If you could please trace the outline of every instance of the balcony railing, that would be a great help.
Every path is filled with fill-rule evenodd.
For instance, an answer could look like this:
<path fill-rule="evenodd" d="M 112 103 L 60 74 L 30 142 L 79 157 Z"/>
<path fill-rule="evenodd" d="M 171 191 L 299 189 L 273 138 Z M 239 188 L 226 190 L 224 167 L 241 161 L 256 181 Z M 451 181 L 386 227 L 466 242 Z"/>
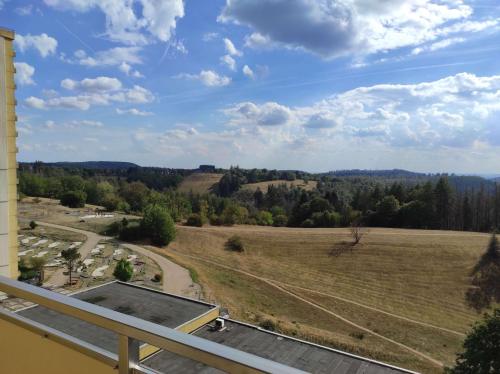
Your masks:
<path fill-rule="evenodd" d="M 163 326 L 76 299 L 4 277 L 0 275 L 0 291 L 35 303 L 53 310 L 87 322 L 116 333 L 118 337 L 118 355 L 109 352 L 55 330 L 49 327 L 29 320 L 14 313 L 0 310 L 0 319 L 29 330 L 118 369 L 119 374 L 142 373 L 152 373 L 149 369 L 141 366 L 139 362 L 139 342 L 143 342 L 190 359 L 197 361 L 226 372 L 249 373 L 304 373 L 303 371 L 269 360 Z"/>

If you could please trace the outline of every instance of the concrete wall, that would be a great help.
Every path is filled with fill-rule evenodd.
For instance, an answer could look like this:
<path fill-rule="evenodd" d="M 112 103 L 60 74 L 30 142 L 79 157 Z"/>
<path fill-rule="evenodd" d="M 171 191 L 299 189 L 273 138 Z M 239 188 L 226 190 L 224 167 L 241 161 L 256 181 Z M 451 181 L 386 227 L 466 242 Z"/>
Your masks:
<path fill-rule="evenodd" d="M 13 48 L 14 33 L 0 28 L 0 275 L 17 278 L 17 253 L 18 249 L 17 238 L 17 168 L 16 155 L 17 151 L 15 123 L 17 119 L 15 113 L 15 91 L 13 58 L 15 54 Z"/>
<path fill-rule="evenodd" d="M 1 359 L 0 366 L 0 372 L 13 374 L 17 373 L 66 374 L 85 374 L 89 373 L 98 374 L 117 374 L 118 371 L 102 362 L 79 352 L 67 346 L 46 338 L 28 329 L 23 328 L 15 324 L 0 319 L 0 329 L 2 338 L 0 338 L 0 355 Z"/>

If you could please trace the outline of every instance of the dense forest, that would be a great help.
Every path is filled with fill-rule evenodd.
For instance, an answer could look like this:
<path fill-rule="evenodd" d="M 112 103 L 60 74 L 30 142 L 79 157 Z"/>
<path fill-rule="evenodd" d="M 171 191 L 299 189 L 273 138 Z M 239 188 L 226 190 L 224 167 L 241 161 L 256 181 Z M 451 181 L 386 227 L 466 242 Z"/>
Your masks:
<path fill-rule="evenodd" d="M 175 221 L 199 226 L 209 222 L 215 225 L 250 224 L 301 227 L 332 227 L 356 225 L 370 226 L 456 230 L 489 231 L 496 229 L 500 223 L 500 189 L 496 182 L 478 177 L 413 173 L 402 170 L 382 171 L 368 171 L 356 170 L 314 174 L 298 171 L 284 171 L 261 169 L 242 169 L 234 166 L 228 170 L 216 169 L 225 173 L 211 194 L 179 193 L 176 188 L 185 177 L 197 170 L 141 167 L 132 164 L 125 167 L 103 164 L 96 167 L 74 164 L 59 165 L 37 162 L 20 165 L 19 186 L 21 194 L 60 199 L 63 204 L 76 207 L 88 203 L 102 206 L 111 211 L 116 210 L 141 214 L 147 206 L 159 204 L 165 207 Z M 240 188 L 245 184 L 266 181 L 296 180 L 317 181 L 317 187 L 309 191 L 296 187 L 290 187 L 282 182 L 269 185 L 265 191 Z"/>

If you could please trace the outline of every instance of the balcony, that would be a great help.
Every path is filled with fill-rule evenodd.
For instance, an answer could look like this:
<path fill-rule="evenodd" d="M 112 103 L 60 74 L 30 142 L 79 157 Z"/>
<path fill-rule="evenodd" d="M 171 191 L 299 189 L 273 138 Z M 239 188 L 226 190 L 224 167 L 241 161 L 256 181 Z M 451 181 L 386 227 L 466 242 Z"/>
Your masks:
<path fill-rule="evenodd" d="M 219 308 L 214 305 L 120 282 L 113 282 L 100 286 L 82 290 L 70 296 L 59 294 L 0 276 L 0 290 L 7 294 L 38 304 L 21 309 L 15 313 L 0 309 L 0 351 L 2 355 L 1 372 L 44 373 L 149 373 L 172 372 L 194 373 L 199 372 L 266 373 L 338 372 L 391 373 L 411 373 L 403 369 L 266 331 L 241 322 L 219 318 Z"/>

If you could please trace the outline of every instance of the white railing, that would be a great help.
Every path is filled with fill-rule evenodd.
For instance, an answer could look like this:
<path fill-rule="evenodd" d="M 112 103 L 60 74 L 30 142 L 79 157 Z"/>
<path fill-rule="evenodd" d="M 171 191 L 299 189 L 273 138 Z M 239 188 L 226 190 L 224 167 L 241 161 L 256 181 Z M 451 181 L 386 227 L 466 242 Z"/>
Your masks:
<path fill-rule="evenodd" d="M 0 276 L 0 291 L 35 303 L 63 314 L 74 317 L 118 334 L 119 350 L 117 355 L 100 349 L 80 340 L 58 332 L 47 326 L 31 322 L 27 319 L 10 312 L 0 312 L 0 318 L 21 326 L 29 326 L 30 330 L 45 331 L 56 340 L 95 358 L 118 367 L 119 374 L 129 374 L 135 372 L 148 372 L 148 368 L 141 368 L 139 361 L 139 342 L 147 343 L 151 345 L 194 360 L 226 372 L 249 373 L 305 373 L 300 370 L 216 343 L 163 326 L 76 299 L 24 283 Z"/>

